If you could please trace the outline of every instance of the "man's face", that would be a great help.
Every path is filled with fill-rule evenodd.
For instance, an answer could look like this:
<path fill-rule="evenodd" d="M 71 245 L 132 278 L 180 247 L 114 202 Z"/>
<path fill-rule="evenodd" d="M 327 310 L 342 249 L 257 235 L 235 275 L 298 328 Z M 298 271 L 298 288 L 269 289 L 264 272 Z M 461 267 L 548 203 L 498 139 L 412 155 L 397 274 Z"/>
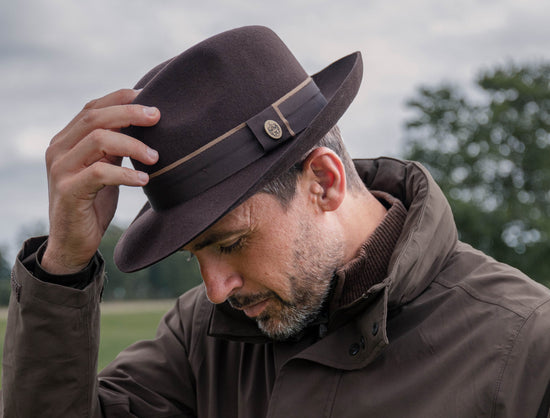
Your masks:
<path fill-rule="evenodd" d="M 194 253 L 198 259 L 209 299 L 214 303 L 221 303 L 227 300 L 232 307 L 243 310 L 246 315 L 256 320 L 260 329 L 273 339 L 284 339 L 299 332 L 316 317 L 329 290 L 334 271 L 343 264 L 344 254 L 341 236 L 324 220 L 324 214 L 316 208 L 312 200 L 307 198 L 307 193 L 298 191 L 288 208 L 284 209 L 274 196 L 263 193 L 258 193 L 223 218 L 185 247 Z"/>

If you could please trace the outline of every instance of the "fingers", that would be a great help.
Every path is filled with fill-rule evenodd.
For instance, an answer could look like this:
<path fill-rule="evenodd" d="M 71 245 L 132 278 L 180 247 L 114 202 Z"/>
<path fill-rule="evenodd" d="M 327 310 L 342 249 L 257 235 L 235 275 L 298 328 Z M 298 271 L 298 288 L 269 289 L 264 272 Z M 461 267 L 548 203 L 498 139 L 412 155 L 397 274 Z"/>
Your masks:
<path fill-rule="evenodd" d="M 121 159 L 112 157 L 129 157 L 139 161 L 145 164 L 153 164 L 157 162 L 158 158 L 158 153 L 140 141 L 120 133 L 102 129 L 96 129 L 68 152 L 63 160 L 68 164 L 64 167 L 68 170 L 73 170 L 89 166 L 100 160 L 104 159 L 118 165 Z"/>
<path fill-rule="evenodd" d="M 61 194 L 74 196 L 80 199 L 92 199 L 95 194 L 104 187 L 111 185 L 142 186 L 148 183 L 149 178 L 147 174 L 143 172 L 120 166 L 121 156 L 129 156 L 146 164 L 154 164 L 158 159 L 158 153 L 137 140 L 122 134 L 105 130 L 96 130 L 97 134 L 91 135 L 65 154 L 54 161 L 49 168 L 50 186 L 55 189 L 55 184 L 62 184 L 66 187 L 55 190 Z"/>
<path fill-rule="evenodd" d="M 53 138 L 52 143 L 65 149 L 71 148 L 82 139 L 97 129 L 108 129 L 115 130 L 132 125 L 139 126 L 152 126 L 158 122 L 160 118 L 160 113 L 157 108 L 128 104 L 124 104 L 100 108 L 84 109 L 73 121 L 70 125 Z"/>
<path fill-rule="evenodd" d="M 110 93 L 101 98 L 92 100 L 86 104 L 80 113 L 76 115 L 73 119 L 58 135 L 62 135 L 74 125 L 80 121 L 80 120 L 86 112 L 92 109 L 98 109 L 112 106 L 130 104 L 137 96 L 140 92 L 140 90 L 126 89 L 120 89 L 120 90 Z"/>
<path fill-rule="evenodd" d="M 90 199 L 94 198 L 95 194 L 107 186 L 116 186 L 120 185 L 133 186 L 144 186 L 148 181 L 148 174 L 125 167 L 121 167 L 105 162 L 97 162 L 84 170 L 80 171 L 73 179 L 72 192 L 74 196 L 84 199 Z"/>
<path fill-rule="evenodd" d="M 88 103 L 66 128 L 54 137 L 46 153 L 46 160 L 48 171 L 53 178 L 59 178 L 70 173 L 74 174 L 83 169 L 99 161 L 103 160 L 119 166 L 122 158 L 127 156 L 146 164 L 154 164 L 158 159 L 158 153 L 136 139 L 119 133 L 118 129 L 129 125 L 146 126 L 151 126 L 157 123 L 160 118 L 160 112 L 155 108 L 129 104 L 138 94 L 136 90 L 123 89 Z M 144 178 L 143 174 L 135 173 L 133 184 L 139 179 L 138 184 L 143 185 Z"/>

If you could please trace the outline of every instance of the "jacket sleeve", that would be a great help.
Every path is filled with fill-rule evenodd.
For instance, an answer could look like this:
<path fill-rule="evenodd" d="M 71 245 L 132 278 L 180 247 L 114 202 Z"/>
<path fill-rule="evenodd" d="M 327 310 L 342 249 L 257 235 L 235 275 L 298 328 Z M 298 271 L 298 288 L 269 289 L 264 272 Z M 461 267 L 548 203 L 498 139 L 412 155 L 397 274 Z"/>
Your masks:
<path fill-rule="evenodd" d="M 100 415 L 97 393 L 96 373 L 99 338 L 99 301 L 103 283 L 103 263 L 97 254 L 94 262 L 93 280 L 82 290 L 41 281 L 32 275 L 29 262 L 45 239 L 31 239 L 25 243 L 16 260 L 11 277 L 12 285 L 4 347 L 2 380 L 3 416 L 10 417 L 73 417 L 96 417 Z"/>
<path fill-rule="evenodd" d="M 497 401 L 496 416 L 516 417 L 521 416 L 543 418 L 550 418 L 550 301 L 547 297 L 529 314 L 513 340 L 510 341 L 511 349 L 504 368 L 496 399 Z"/>
<path fill-rule="evenodd" d="M 31 239 L 27 242 L 18 256 L 12 274 L 12 286 L 3 357 L 2 396 L 2 417 L 190 417 L 194 416 L 194 381 L 187 357 L 188 336 L 183 333 L 180 314 L 193 314 L 193 304 L 180 313 L 181 302 L 164 317 L 154 340 L 137 343 L 120 354 L 115 361 L 104 370 L 98 378 L 97 371 L 100 314 L 99 305 L 103 285 L 104 267 L 99 254 L 94 265 L 93 280 L 82 290 L 42 281 L 33 276 L 29 261 L 44 240 Z"/>

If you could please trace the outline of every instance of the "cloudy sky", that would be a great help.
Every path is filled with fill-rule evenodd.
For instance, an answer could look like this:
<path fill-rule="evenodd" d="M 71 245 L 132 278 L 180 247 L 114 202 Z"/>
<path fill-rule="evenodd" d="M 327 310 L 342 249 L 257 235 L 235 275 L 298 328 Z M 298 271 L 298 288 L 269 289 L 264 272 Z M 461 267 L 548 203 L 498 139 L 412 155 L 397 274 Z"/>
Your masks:
<path fill-rule="evenodd" d="M 122 87 L 130 87 L 151 67 L 213 34 L 241 25 L 260 24 L 272 27 L 290 47 L 309 73 L 314 73 L 340 57 L 357 50 L 363 53 L 365 72 L 361 92 L 340 124 L 352 155 L 358 157 L 385 155 L 399 156 L 406 113 L 404 104 L 419 85 L 448 81 L 468 87 L 479 70 L 511 61 L 528 62 L 550 59 L 550 1 L 544 0 L 281 0 L 274 2 L 242 0 L 167 0 L 157 1 L 131 0 L 30 0 L 16 1 L 1 0 L 0 7 L 0 119 L 3 133 L 0 142 L 0 242 L 13 254 L 22 229 L 31 230 L 36 223 L 47 220 L 47 192 L 43 154 L 51 138 L 90 100 Z M 126 189 L 122 193 L 116 220 L 120 223 L 129 223 L 144 200 L 140 191 Z"/>

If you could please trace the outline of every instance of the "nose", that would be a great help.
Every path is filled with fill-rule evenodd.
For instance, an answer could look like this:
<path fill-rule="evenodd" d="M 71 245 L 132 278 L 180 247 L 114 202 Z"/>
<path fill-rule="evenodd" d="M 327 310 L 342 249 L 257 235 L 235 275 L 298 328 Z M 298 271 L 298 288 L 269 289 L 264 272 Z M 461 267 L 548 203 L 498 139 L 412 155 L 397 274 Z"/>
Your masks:
<path fill-rule="evenodd" d="M 243 281 L 241 276 L 230 264 L 222 260 L 218 257 L 201 257 L 197 256 L 203 280 L 205 284 L 208 298 L 211 302 L 217 304 L 222 303 L 238 289 L 243 286 Z"/>

